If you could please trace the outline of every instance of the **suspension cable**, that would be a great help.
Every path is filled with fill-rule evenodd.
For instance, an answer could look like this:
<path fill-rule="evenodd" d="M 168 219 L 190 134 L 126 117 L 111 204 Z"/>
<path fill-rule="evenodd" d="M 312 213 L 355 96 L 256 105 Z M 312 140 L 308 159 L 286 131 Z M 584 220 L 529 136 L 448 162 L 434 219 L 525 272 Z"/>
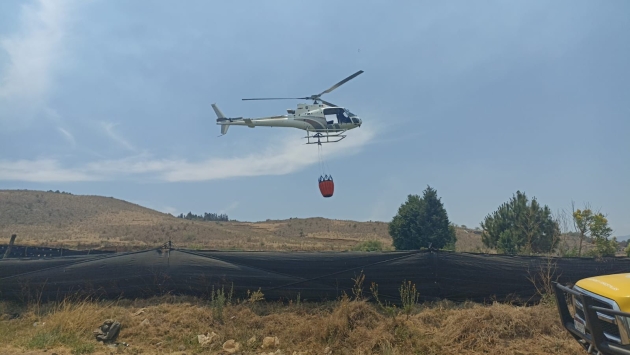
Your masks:
<path fill-rule="evenodd" d="M 321 173 L 322 177 L 324 174 L 324 167 L 323 158 L 322 149 L 321 145 L 318 145 L 318 160 Z"/>

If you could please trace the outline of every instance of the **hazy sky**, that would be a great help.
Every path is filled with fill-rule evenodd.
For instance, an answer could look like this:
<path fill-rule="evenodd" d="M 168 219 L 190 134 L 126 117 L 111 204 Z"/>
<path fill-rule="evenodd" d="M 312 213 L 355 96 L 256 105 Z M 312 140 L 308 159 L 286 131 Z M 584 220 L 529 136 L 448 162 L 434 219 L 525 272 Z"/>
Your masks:
<path fill-rule="evenodd" d="M 506 1 L 224 1 L 0 1 L 0 189 L 62 190 L 78 194 L 112 196 L 166 212 L 222 212 L 234 219 L 249 221 L 319 216 L 337 219 L 390 221 L 408 194 L 421 194 L 428 184 L 437 189 L 453 223 L 474 226 L 519 190 L 556 210 L 587 203 L 607 214 L 616 235 L 630 235 L 630 2 L 626 0 Z M 316 184 L 321 173 L 315 145 L 304 145 L 304 132 L 296 129 L 232 127 L 223 138 L 210 105 L 216 102 L 226 115 L 251 117 L 283 114 L 301 101 L 240 101 L 247 97 L 306 96 L 320 92 L 359 69 L 366 72 L 322 98 L 349 108 L 363 119 L 363 126 L 350 132 L 343 142 L 322 146 L 329 170 L 335 180 L 335 196 L 323 199 Z"/>

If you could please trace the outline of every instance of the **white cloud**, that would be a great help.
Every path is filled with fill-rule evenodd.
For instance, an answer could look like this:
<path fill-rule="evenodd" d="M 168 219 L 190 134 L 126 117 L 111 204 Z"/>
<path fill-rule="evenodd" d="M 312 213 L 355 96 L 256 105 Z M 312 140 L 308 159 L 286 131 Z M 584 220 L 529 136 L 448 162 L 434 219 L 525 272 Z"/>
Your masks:
<path fill-rule="evenodd" d="M 39 182 L 65 182 L 88 181 L 99 180 L 96 176 L 92 175 L 80 170 L 74 169 L 62 168 L 57 161 L 50 159 L 43 159 L 41 160 L 21 160 L 13 162 L 4 160 L 0 160 L 0 180 Z"/>
<path fill-rule="evenodd" d="M 9 64 L 0 75 L 0 99 L 11 105 L 11 111 L 22 120 L 27 116 L 23 114 L 38 108 L 44 101 L 51 84 L 51 70 L 58 57 L 64 33 L 64 23 L 66 16 L 67 2 L 55 0 L 39 0 L 34 5 L 26 4 L 22 6 L 20 26 L 20 30 L 11 36 L 0 39 L 0 50 L 4 50 L 8 54 Z M 9 111 L 9 107 L 4 109 Z"/>
<path fill-rule="evenodd" d="M 75 147 L 76 143 L 74 136 L 69 132 L 63 128 L 59 127 L 57 127 L 58 130 L 71 145 Z"/>
<path fill-rule="evenodd" d="M 115 124 L 110 122 L 101 122 L 103 128 L 104 128 L 106 135 L 116 142 L 121 146 L 126 149 L 132 151 L 136 151 L 136 148 L 115 131 L 114 128 L 119 124 Z"/>
<path fill-rule="evenodd" d="M 232 158 L 212 158 L 201 161 L 193 162 L 182 159 L 154 159 L 146 154 L 115 160 L 103 160 L 92 162 L 76 168 L 62 168 L 56 160 L 20 161 L 16 162 L 0 161 L 0 180 L 35 181 L 70 181 L 115 180 L 131 178 L 149 178 L 167 182 L 206 181 L 238 177 L 246 177 L 268 175 L 283 175 L 293 173 L 318 162 L 318 150 L 316 145 L 309 145 L 284 138 L 274 141 L 266 148 L 242 157 Z M 347 137 L 341 142 L 323 145 L 326 159 L 339 159 L 355 154 L 371 141 L 377 129 L 365 126 L 347 133 Z M 286 133 L 292 137 L 294 132 Z"/>

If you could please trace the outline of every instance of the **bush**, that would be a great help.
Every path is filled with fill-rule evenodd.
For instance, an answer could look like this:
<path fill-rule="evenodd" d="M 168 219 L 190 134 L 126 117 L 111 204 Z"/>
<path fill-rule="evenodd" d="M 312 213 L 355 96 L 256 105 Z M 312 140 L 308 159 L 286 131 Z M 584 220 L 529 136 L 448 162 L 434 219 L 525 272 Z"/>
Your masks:
<path fill-rule="evenodd" d="M 378 251 L 383 251 L 384 247 L 382 242 L 378 240 L 369 240 L 357 244 L 353 249 L 355 251 L 363 251 L 367 252 Z"/>

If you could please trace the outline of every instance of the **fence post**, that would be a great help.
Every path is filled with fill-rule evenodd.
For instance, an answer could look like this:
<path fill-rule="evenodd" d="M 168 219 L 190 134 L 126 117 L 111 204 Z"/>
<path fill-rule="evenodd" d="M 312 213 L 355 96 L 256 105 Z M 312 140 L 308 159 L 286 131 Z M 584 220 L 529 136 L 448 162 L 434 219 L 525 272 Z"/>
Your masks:
<path fill-rule="evenodd" d="M 8 247 L 4 254 L 3 259 L 8 258 L 15 241 L 16 237 L 16 234 L 13 234 L 11 237 Z"/>

